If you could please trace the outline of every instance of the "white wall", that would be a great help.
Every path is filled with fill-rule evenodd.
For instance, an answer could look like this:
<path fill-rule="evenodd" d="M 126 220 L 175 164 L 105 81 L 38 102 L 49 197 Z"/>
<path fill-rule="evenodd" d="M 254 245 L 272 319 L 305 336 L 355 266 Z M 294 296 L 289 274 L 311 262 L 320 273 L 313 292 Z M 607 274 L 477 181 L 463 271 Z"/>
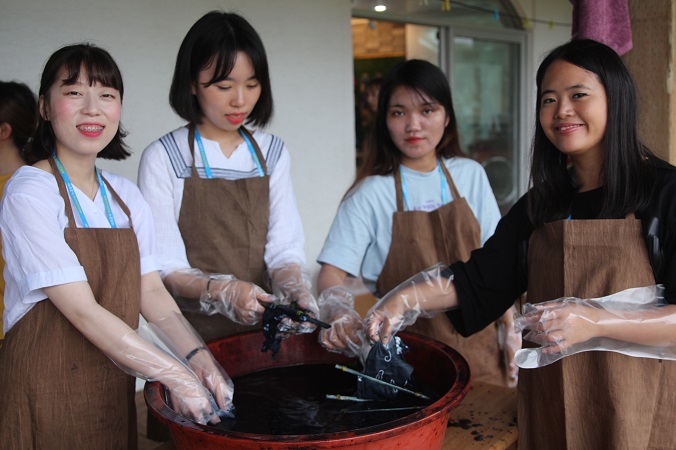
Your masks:
<path fill-rule="evenodd" d="M 203 14 L 213 9 L 239 12 L 251 22 L 261 35 L 268 54 L 276 109 L 272 124 L 268 130 L 282 137 L 290 150 L 294 185 L 306 235 L 306 254 L 311 268 L 317 272 L 316 260 L 340 199 L 354 177 L 354 125 L 350 0 L 235 0 L 223 1 L 199 0 L 1 0 L 0 12 L 0 80 L 21 80 L 37 91 L 43 65 L 51 53 L 61 46 L 82 41 L 90 41 L 109 50 L 122 70 L 125 84 L 123 124 L 130 133 L 127 141 L 135 154 L 125 162 L 100 162 L 99 166 L 124 175 L 135 181 L 139 157 L 147 144 L 183 123 L 168 106 L 168 93 L 178 47 L 188 29 Z"/>
<path fill-rule="evenodd" d="M 168 106 L 168 92 L 178 46 L 190 26 L 204 13 L 213 9 L 237 11 L 248 19 L 260 33 L 268 51 L 276 111 L 269 130 L 283 137 L 291 153 L 294 184 L 306 235 L 306 256 L 315 274 L 318 268 L 314 262 L 320 250 L 340 199 L 354 177 L 354 122 L 350 0 L 190 0 L 0 0 L 0 80 L 21 80 L 37 91 L 42 66 L 51 53 L 61 46 L 80 41 L 91 41 L 109 50 L 121 67 L 125 82 L 123 123 L 130 133 L 127 141 L 135 154 L 125 162 L 101 162 L 100 166 L 135 180 L 140 154 L 146 145 L 182 123 Z M 534 23 L 530 32 L 527 73 L 529 77 L 527 84 L 532 90 L 526 100 L 528 131 L 526 142 L 530 140 L 534 109 L 534 73 L 543 54 L 552 47 L 569 39 L 571 28 Z M 568 0 L 514 0 L 523 15 L 548 21 L 571 22 L 572 6 Z"/>

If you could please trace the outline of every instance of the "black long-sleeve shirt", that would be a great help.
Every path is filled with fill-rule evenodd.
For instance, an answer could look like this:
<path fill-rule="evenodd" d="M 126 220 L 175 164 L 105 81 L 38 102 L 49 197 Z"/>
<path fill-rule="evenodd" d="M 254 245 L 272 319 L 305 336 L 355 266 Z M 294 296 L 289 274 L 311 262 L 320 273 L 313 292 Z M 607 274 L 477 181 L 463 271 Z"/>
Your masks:
<path fill-rule="evenodd" d="M 451 265 L 460 309 L 446 312 L 456 329 L 463 335 L 467 336 L 479 331 L 500 317 L 527 289 L 527 246 L 534 227 L 527 214 L 527 202 L 525 194 L 499 222 L 494 234 L 483 247 L 472 252 L 470 260 L 466 263 L 459 262 Z M 670 303 L 676 303 L 676 168 L 666 164 L 660 164 L 655 170 L 653 195 L 645 208 L 635 213 L 637 218 L 642 220 L 644 237 L 657 283 L 665 285 L 665 298 Z M 572 202 L 571 219 L 585 220 L 598 218 L 602 202 L 602 189 L 597 189 L 575 194 Z"/>

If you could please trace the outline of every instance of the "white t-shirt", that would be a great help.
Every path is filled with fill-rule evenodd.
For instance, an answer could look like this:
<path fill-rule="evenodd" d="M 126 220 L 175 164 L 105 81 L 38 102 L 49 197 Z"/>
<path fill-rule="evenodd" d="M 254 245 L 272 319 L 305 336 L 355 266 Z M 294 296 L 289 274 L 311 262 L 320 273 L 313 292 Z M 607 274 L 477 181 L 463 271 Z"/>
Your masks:
<path fill-rule="evenodd" d="M 47 298 L 42 288 L 46 287 L 87 280 L 84 269 L 65 240 L 64 231 L 68 224 L 63 197 L 60 195 L 55 176 L 45 171 L 28 165 L 19 169 L 6 185 L 0 205 L 0 230 L 2 234 L 2 252 L 6 263 L 4 274 L 6 284 L 4 297 L 5 307 L 3 322 L 5 333 L 38 302 Z M 104 171 L 103 175 L 130 210 L 141 258 L 141 275 L 158 270 L 159 266 L 154 256 L 154 226 L 151 212 L 136 185 L 123 177 Z M 73 186 L 90 228 L 110 228 L 101 191 L 97 192 L 94 201 Z M 129 219 L 108 191 L 108 196 L 117 228 L 129 228 Z M 77 228 L 82 226 L 81 219 L 74 205 L 71 201 Z"/>
<path fill-rule="evenodd" d="M 150 144 L 143 153 L 139 167 L 138 184 L 153 213 L 157 234 L 158 252 L 162 265 L 161 276 L 165 277 L 175 271 L 190 268 L 184 243 L 178 225 L 185 179 L 191 176 L 192 160 L 188 143 L 188 128 L 181 127 Z M 290 170 L 290 156 L 282 140 L 274 135 L 256 130 L 252 133 L 262 152 L 269 176 L 270 194 L 269 223 L 264 257 L 267 268 L 272 269 L 291 263 L 305 264 L 304 243 L 304 233 L 294 194 Z M 223 154 L 218 143 L 202 137 L 205 152 L 214 177 L 233 180 L 260 176 L 255 163 L 245 142 L 239 145 L 228 158 Z M 196 143 L 195 156 L 197 172 L 200 177 L 206 178 L 204 166 Z"/>
<path fill-rule="evenodd" d="M 328 263 L 354 276 L 361 275 L 365 285 L 372 292 L 376 293 L 376 282 L 382 270 L 389 252 L 392 236 L 393 213 L 397 211 L 394 175 L 367 177 L 342 200 L 318 259 L 318 263 Z M 461 197 L 466 199 L 480 226 L 482 245 L 493 233 L 501 215 L 484 169 L 479 163 L 468 158 L 455 157 L 444 161 Z M 408 202 L 408 210 L 432 211 L 442 206 L 441 177 L 438 170 L 422 173 L 403 167 L 401 171 L 406 187 Z M 449 202 L 454 198 L 446 182 L 446 195 Z"/>

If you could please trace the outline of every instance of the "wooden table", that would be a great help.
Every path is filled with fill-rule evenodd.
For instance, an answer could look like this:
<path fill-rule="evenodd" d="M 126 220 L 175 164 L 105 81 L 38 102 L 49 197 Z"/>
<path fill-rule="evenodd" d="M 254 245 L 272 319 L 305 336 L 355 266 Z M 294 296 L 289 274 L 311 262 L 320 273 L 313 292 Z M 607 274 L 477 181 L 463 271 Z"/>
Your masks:
<path fill-rule="evenodd" d="M 516 450 L 518 434 L 516 423 L 516 389 L 497 386 L 485 383 L 473 382 L 467 395 L 456 409 L 452 410 L 442 446 L 442 450 L 461 449 L 507 450 Z"/>

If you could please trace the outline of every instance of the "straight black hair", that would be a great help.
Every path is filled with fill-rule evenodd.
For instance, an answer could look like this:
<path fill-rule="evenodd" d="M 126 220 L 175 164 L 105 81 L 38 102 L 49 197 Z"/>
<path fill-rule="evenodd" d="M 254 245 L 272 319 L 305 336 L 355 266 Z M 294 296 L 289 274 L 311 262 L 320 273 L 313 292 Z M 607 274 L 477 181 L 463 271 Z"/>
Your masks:
<path fill-rule="evenodd" d="M 87 80 L 90 86 L 99 83 L 104 86 L 115 89 L 120 92 L 120 101 L 122 101 L 124 90 L 121 73 L 116 63 L 110 54 L 105 50 L 89 43 L 82 43 L 63 47 L 52 54 L 46 63 L 42 74 L 38 96 L 43 99 L 43 105 L 48 104 L 50 88 L 56 83 L 60 83 L 64 85 L 72 85 L 76 83 L 82 71 L 87 76 Z M 49 157 L 55 149 L 55 136 L 50 122 L 45 119 L 43 110 L 38 118 L 37 129 L 26 158 L 29 164 Z M 122 160 L 131 155 L 124 141 L 127 134 L 120 123 L 115 135 L 109 144 L 98 153 L 97 157 L 113 160 Z"/>
<path fill-rule="evenodd" d="M 599 218 L 618 218 L 639 210 L 646 205 L 651 194 L 649 179 L 651 172 L 651 162 L 658 158 L 639 140 L 637 114 L 638 108 L 636 90 L 630 74 L 620 57 L 613 49 L 602 43 L 587 39 L 570 41 L 552 50 L 540 64 L 536 77 L 537 88 L 535 130 L 532 146 L 531 189 L 529 196 L 529 214 L 534 225 L 565 218 L 569 215 L 572 198 L 577 189 L 568 174 L 567 157 L 547 138 L 539 120 L 543 78 L 553 62 L 563 60 L 595 74 L 605 90 L 607 101 L 607 124 L 602 143 L 604 155 L 601 171 L 603 195 L 604 199 Z"/>
<path fill-rule="evenodd" d="M 203 16 L 190 28 L 179 49 L 169 96 L 170 105 L 178 115 L 190 123 L 201 124 L 203 112 L 192 90 L 198 82 L 201 71 L 214 64 L 214 76 L 207 82 L 207 86 L 225 79 L 233 69 L 238 52 L 242 52 L 249 56 L 254 69 L 255 76 L 261 87 L 260 97 L 246 122 L 256 126 L 264 127 L 270 120 L 273 112 L 273 103 L 267 58 L 263 44 L 258 34 L 248 21 L 237 14 L 218 11 L 211 11 Z"/>
<path fill-rule="evenodd" d="M 388 175 L 398 171 L 401 159 L 401 153 L 392 140 L 387 125 L 387 116 L 390 99 L 397 88 L 404 87 L 417 92 L 421 99 L 426 97 L 441 104 L 450 120 L 444 131 L 442 138 L 436 148 L 437 158 L 447 158 L 463 155 L 459 145 L 459 139 L 456 116 L 453 107 L 451 91 L 447 78 L 439 68 L 428 61 L 413 59 L 396 64 L 383 78 L 379 93 L 375 124 L 369 138 L 364 154 L 364 160 L 359 170 L 355 181 L 350 189 L 357 185 L 363 179 L 371 175 Z"/>

